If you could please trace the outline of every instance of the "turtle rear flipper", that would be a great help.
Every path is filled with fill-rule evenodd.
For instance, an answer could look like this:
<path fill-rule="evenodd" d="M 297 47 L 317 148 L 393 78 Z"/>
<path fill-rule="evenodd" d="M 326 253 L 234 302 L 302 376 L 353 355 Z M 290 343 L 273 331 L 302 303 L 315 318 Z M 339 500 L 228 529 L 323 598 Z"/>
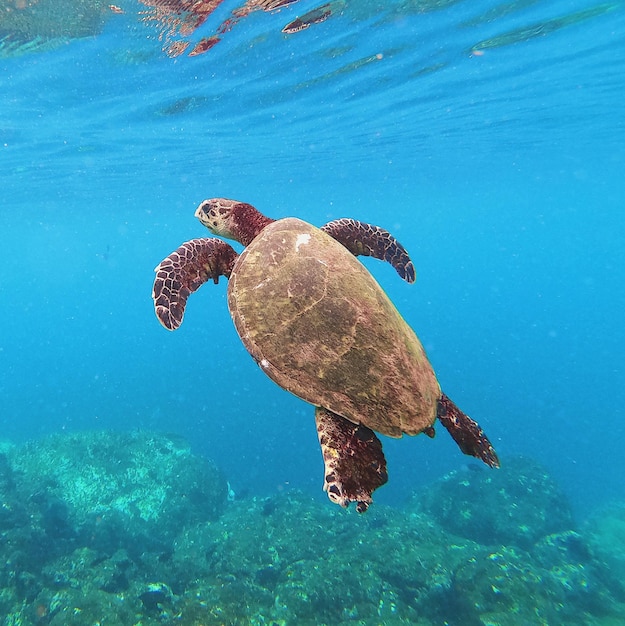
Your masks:
<path fill-rule="evenodd" d="M 370 256 L 390 263 L 401 277 L 409 283 L 414 283 L 416 275 L 414 266 L 405 248 L 387 231 L 379 227 L 349 218 L 342 218 L 327 223 L 320 228 L 335 239 L 356 256 Z"/>
<path fill-rule="evenodd" d="M 229 277 L 238 255 L 230 245 L 218 239 L 210 238 L 201 238 L 187 241 L 166 258 L 155 268 L 156 276 L 153 287 L 153 297 L 156 315 L 163 326 L 169 330 L 175 330 L 181 325 L 188 296 L 195 291 L 210 278 L 217 284 L 220 275 Z"/>
<path fill-rule="evenodd" d="M 463 453 L 478 458 L 491 467 L 499 467 L 500 463 L 497 455 L 492 445 L 479 424 L 464 413 L 443 393 L 438 401 L 437 414 L 438 418 L 448 431 Z"/>
<path fill-rule="evenodd" d="M 372 501 L 372 492 L 387 482 L 388 477 L 385 458 L 382 449 L 382 444 L 373 431 L 365 426 L 356 424 L 324 408 L 317 407 L 315 414 L 317 429 L 325 467 L 324 480 L 324 488 L 330 500 L 345 508 L 352 502 L 357 502 L 356 510 L 360 513 L 365 512 Z"/>

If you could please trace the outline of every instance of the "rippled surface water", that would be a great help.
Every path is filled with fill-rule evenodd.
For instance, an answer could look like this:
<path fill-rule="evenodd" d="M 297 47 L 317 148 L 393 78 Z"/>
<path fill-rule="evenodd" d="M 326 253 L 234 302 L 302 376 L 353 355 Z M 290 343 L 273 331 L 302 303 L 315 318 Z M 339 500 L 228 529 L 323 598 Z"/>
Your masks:
<path fill-rule="evenodd" d="M 5 122 L 12 146 L 37 142 L 39 156 L 66 157 L 77 152 L 115 163 L 134 164 L 139 150 L 153 149 L 154 155 L 180 167 L 196 155 L 197 146 L 209 146 L 212 155 L 254 167 L 294 166 L 311 157 L 317 167 L 342 151 L 350 162 L 395 156 L 410 145 L 411 166 L 448 154 L 493 159 L 500 153 L 524 156 L 527 150 L 546 150 L 579 134 L 578 140 L 613 140 L 615 94 L 623 85 L 623 15 L 621 3 L 543 2 L 498 3 L 494 2 L 351 2 L 326 21 L 290 36 L 279 32 L 284 23 L 315 4 L 302 1 L 272 14 L 257 10 L 224 35 L 222 41 L 203 56 L 168 58 L 161 50 L 157 28 L 137 21 L 141 7 L 131 3 L 124 15 L 111 15 L 101 36 L 69 43 L 53 53 L 4 61 Z M 221 20 L 214 13 L 200 30 L 211 31 Z M 32 167 L 41 166 L 34 154 Z"/>

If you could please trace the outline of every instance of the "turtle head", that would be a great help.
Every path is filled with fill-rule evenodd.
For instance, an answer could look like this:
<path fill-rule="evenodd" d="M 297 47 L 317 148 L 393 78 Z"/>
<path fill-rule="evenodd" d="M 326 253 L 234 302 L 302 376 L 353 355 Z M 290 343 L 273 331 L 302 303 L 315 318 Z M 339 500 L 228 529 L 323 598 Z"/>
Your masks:
<path fill-rule="evenodd" d="M 261 232 L 263 228 L 274 220 L 263 215 L 252 205 L 234 200 L 222 198 L 211 198 L 203 201 L 196 210 L 195 215 L 213 234 L 240 242 L 246 246 Z"/>

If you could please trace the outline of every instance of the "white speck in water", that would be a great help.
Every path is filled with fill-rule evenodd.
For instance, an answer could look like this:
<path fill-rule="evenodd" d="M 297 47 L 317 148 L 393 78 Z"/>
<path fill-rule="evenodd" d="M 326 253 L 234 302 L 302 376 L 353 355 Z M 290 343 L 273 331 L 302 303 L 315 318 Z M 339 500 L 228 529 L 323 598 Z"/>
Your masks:
<path fill-rule="evenodd" d="M 309 243 L 311 237 L 309 233 L 305 233 L 303 234 L 299 234 L 297 237 L 295 245 L 296 252 L 299 252 L 299 248 L 301 245 L 305 245 Z"/>

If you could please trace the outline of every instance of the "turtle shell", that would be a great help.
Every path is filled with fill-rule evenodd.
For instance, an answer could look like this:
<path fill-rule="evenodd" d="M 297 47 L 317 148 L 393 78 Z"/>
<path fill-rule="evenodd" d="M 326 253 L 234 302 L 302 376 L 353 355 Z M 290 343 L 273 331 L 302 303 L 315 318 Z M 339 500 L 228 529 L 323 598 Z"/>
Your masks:
<path fill-rule="evenodd" d="M 280 386 L 315 406 L 321 406 L 350 420 L 392 437 L 419 433 L 433 424 L 441 391 L 433 370 L 417 337 L 368 270 L 342 245 L 321 230 L 296 218 L 286 218 L 267 225 L 238 258 L 229 280 L 228 305 L 238 333 L 247 349 L 266 374 Z"/>

